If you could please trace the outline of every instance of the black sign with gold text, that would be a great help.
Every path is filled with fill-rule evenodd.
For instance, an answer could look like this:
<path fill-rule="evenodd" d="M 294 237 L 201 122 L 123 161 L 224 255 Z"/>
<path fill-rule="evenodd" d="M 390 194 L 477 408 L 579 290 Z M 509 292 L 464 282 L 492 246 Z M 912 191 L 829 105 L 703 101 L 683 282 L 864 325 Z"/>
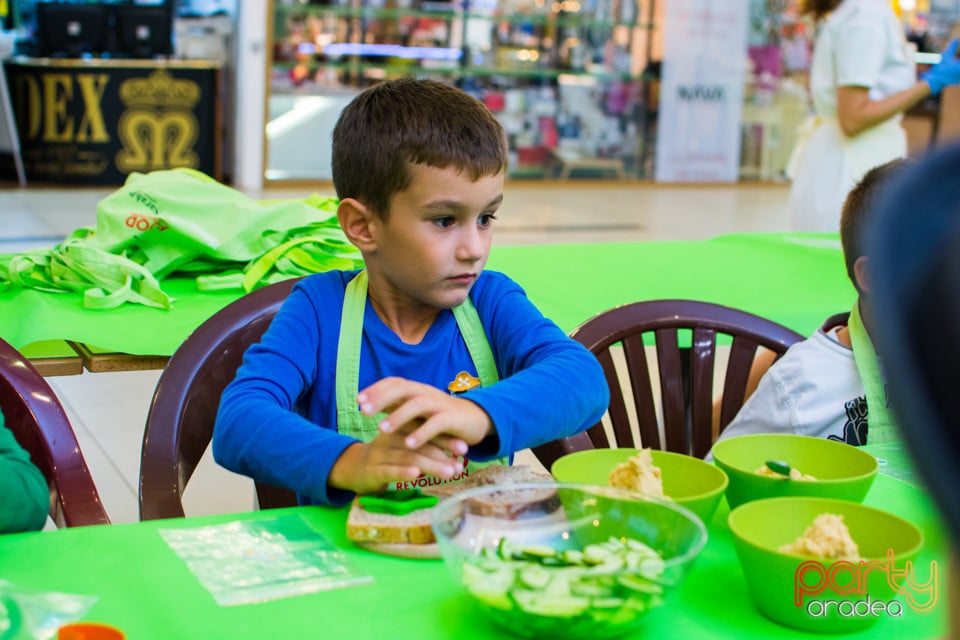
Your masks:
<path fill-rule="evenodd" d="M 4 63 L 28 180 L 75 184 L 121 185 L 130 173 L 185 167 L 197 169 L 219 179 L 221 171 L 220 163 L 219 70 L 216 66 L 178 65 L 176 61 L 132 64 L 119 61 L 13 60 Z"/>

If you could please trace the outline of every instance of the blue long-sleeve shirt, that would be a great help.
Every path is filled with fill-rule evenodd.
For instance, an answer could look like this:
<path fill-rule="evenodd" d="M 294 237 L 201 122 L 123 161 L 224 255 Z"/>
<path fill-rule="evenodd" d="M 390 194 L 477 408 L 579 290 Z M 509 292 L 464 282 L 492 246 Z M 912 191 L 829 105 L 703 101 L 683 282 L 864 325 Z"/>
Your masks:
<path fill-rule="evenodd" d="M 357 272 L 334 271 L 310 276 L 296 285 L 259 343 L 249 347 L 235 379 L 223 392 L 213 436 L 213 455 L 220 465 L 268 484 L 296 490 L 302 503 L 344 504 L 353 494 L 327 488 L 328 475 L 336 459 L 357 439 L 337 433 L 335 387 L 337 348 L 345 287 Z M 490 343 L 500 379 L 496 384 L 468 391 L 463 396 L 485 409 L 497 432 L 498 451 L 482 451 L 480 446 L 471 448 L 467 456 L 478 461 L 511 456 L 514 452 L 582 431 L 600 421 L 610 397 L 602 369 L 593 355 L 538 311 L 518 285 L 503 274 L 484 271 L 469 293 Z M 383 322 L 367 300 L 359 370 L 360 390 L 387 376 L 400 376 L 444 389 L 462 371 L 477 373 L 451 310 L 441 311 L 419 345 L 406 344 Z"/>

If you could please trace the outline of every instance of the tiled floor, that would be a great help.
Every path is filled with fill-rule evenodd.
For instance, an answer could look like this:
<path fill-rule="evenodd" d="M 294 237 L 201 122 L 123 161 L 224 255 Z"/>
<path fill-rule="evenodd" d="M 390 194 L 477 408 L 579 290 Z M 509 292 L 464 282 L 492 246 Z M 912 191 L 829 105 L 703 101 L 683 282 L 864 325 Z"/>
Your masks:
<path fill-rule="evenodd" d="M 723 233 L 787 231 L 787 189 L 784 185 L 678 186 L 577 181 L 568 183 L 508 182 L 504 204 L 498 216 L 494 243 L 516 245 L 546 243 L 704 239 Z M 67 409 L 108 512 L 114 523 L 138 520 L 137 487 L 142 430 L 159 371 L 62 376 L 49 379 Z M 78 227 L 96 225 L 96 203 L 112 190 L 28 188 L 0 188 L 0 254 L 53 245 Z M 201 464 L 184 497 L 188 514 L 216 513 L 248 510 L 252 503 L 252 484 L 246 479 L 230 474 L 208 459 Z M 253 197 L 303 197 L 310 191 L 305 189 L 294 191 L 268 191 Z M 528 452 L 521 452 L 517 461 L 536 462 Z"/>

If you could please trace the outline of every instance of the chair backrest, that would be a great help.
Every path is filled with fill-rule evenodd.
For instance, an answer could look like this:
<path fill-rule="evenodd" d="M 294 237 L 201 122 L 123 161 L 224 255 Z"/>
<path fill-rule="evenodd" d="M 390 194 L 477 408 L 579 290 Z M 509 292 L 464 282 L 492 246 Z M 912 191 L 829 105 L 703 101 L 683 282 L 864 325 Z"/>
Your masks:
<path fill-rule="evenodd" d="M 719 433 L 735 416 L 745 401 L 752 365 L 764 348 L 779 357 L 793 344 L 803 339 L 802 335 L 775 322 L 744 311 L 707 302 L 687 300 L 651 300 L 632 303 L 605 311 L 588 320 L 571 332 L 571 336 L 593 352 L 603 367 L 609 386 L 611 399 L 608 412 L 613 439 L 612 443 L 602 421 L 577 435 L 547 443 L 532 450 L 548 470 L 555 459 L 567 453 L 591 448 L 648 447 L 704 457 Z M 717 404 L 714 380 L 719 345 L 729 345 L 726 369 Z M 624 378 L 616 364 L 620 348 L 625 365 Z M 635 414 L 636 428 L 632 427 L 631 413 Z M 658 395 L 661 418 L 657 417 Z"/>
<path fill-rule="evenodd" d="M 235 375 L 247 347 L 259 340 L 298 278 L 294 278 L 263 287 L 229 304 L 201 324 L 178 348 L 165 367 L 157 383 L 146 422 L 141 455 L 140 484 L 140 518 L 144 520 L 185 516 L 181 495 L 210 442 L 222 392 Z M 257 483 L 257 501 L 260 508 L 273 508 L 298 504 L 292 491 Z"/>
<path fill-rule="evenodd" d="M 6 426 L 10 429 L 18 443 L 29 453 L 32 461 L 42 472 L 51 488 L 52 495 L 50 516 L 58 527 L 79 526 L 110 523 L 68 417 L 53 390 L 42 376 L 22 354 L 4 340 L 0 339 L 0 407 L 3 411 Z"/>

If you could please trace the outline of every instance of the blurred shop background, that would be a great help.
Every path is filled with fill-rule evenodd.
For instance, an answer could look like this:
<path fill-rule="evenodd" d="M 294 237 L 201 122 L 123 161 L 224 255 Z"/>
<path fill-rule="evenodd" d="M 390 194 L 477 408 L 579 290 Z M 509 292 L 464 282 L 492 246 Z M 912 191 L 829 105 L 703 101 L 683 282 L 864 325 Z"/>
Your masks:
<path fill-rule="evenodd" d="M 27 182 L 53 182 L 75 168 L 70 182 L 117 181 L 128 171 L 191 165 L 241 188 L 330 180 L 330 134 L 341 109 L 362 89 L 384 79 L 408 75 L 446 80 L 477 96 L 499 117 L 509 135 L 512 178 L 542 180 L 782 181 L 798 127 L 809 112 L 807 82 L 813 31 L 798 15 L 796 0 L 314 0 L 196 0 L 85 2 L 0 1 L 0 50 L 7 76 L 0 103 L 2 179 L 10 179 L 19 153 L 24 161 Z M 960 0 L 891 0 L 915 49 L 918 72 L 936 61 L 945 43 L 959 32 Z M 960 136 L 960 96 L 952 88 L 914 108 L 905 119 L 913 155 L 946 138 Z M 664 148 L 682 148 L 728 166 L 723 171 L 666 172 Z M 143 141 L 133 129 L 109 130 L 118 121 L 148 123 Z M 670 110 L 689 109 L 684 122 L 660 117 L 665 104 Z M 699 122 L 718 134 L 712 141 L 685 122 Z M 203 148 L 163 147 L 162 139 L 174 139 Z M 57 84 L 64 67 L 76 76 L 68 84 Z M 732 52 L 731 59 L 718 60 L 716 51 Z M 96 171 L 122 157 L 126 163 Z"/>

